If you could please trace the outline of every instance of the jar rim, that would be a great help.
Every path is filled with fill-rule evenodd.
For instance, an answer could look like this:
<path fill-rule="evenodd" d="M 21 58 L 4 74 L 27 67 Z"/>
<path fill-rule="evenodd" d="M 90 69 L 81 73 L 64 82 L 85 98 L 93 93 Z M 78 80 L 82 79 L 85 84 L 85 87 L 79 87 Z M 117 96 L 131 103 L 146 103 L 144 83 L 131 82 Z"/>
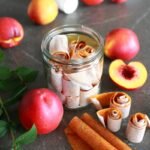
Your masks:
<path fill-rule="evenodd" d="M 46 57 L 49 60 L 51 60 L 57 63 L 65 65 L 75 65 L 86 64 L 94 60 L 97 56 L 101 55 L 102 58 L 103 56 L 103 48 L 104 42 L 102 36 L 99 34 L 94 30 L 89 27 L 88 27 L 84 25 L 77 24 L 73 24 L 71 25 L 62 25 L 55 28 L 51 30 L 47 33 L 44 36 L 41 45 L 41 49 L 44 56 L 42 57 Z M 47 44 L 49 44 L 50 40 L 55 36 L 59 34 L 66 33 L 76 33 L 74 32 L 83 33 L 87 33 L 85 34 L 89 35 L 99 43 L 97 49 L 91 57 L 84 58 L 76 60 L 64 60 L 66 59 L 61 60 L 54 56 L 49 53 L 49 49 L 47 49 Z"/>

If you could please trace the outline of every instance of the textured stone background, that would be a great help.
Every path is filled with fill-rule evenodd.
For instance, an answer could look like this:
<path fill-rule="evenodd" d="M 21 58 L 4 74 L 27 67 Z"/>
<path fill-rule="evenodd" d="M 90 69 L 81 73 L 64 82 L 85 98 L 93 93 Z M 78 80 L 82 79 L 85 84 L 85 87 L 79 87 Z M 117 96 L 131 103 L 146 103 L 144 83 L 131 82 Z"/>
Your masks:
<path fill-rule="evenodd" d="M 68 24 L 82 24 L 91 27 L 101 34 L 104 38 L 108 32 L 114 28 L 121 27 L 125 27 L 133 29 L 137 34 L 139 38 L 141 46 L 141 50 L 139 54 L 133 59 L 140 61 L 146 65 L 149 74 L 150 66 L 150 4 L 150 0 L 130 0 L 125 4 L 120 5 L 116 5 L 111 3 L 107 0 L 101 5 L 94 7 L 88 7 L 81 4 L 76 12 L 70 15 L 66 15 L 60 12 L 56 20 L 52 23 L 48 25 L 44 26 L 40 26 L 33 24 L 30 20 L 27 15 L 27 6 L 30 0 L 0 0 L 0 16 L 9 16 L 13 17 L 17 19 L 21 22 L 24 27 L 25 32 L 25 36 L 23 41 L 20 46 L 14 47 L 16 48 L 6 50 L 6 55 L 8 55 L 6 62 L 9 65 L 13 67 L 21 65 L 29 66 L 39 70 L 40 73 L 37 80 L 31 87 L 46 87 L 46 84 L 44 76 L 43 69 L 41 53 L 40 47 L 42 39 L 45 33 L 59 25 Z M 95 112 L 91 105 L 87 107 L 79 110 L 72 111 L 66 110 L 62 122 L 56 131 L 48 135 L 40 136 L 38 138 L 34 143 L 24 147 L 25 150 L 69 150 L 70 148 L 68 144 L 64 135 L 63 130 L 71 118 L 76 115 L 80 116 L 84 112 L 88 112 L 95 115 Z M 137 112 L 150 113 L 150 87 L 149 76 L 146 84 L 142 88 L 135 91 L 126 92 L 131 95 L 133 101 L 132 105 L 131 114 Z M 123 121 L 122 129 L 117 134 L 120 138 L 130 145 L 134 150 L 150 150 L 150 131 L 147 129 L 143 142 L 139 144 L 128 143 L 126 139 L 124 134 L 128 119 Z M 108 76 L 108 67 L 111 61 L 106 58 L 104 68 L 104 73 L 102 79 L 102 92 L 111 91 L 121 90 L 115 86 L 111 81 Z M 5 140 L 0 139 L 0 150 L 4 150 L 4 145 L 9 145 L 10 141 L 6 138 Z"/>

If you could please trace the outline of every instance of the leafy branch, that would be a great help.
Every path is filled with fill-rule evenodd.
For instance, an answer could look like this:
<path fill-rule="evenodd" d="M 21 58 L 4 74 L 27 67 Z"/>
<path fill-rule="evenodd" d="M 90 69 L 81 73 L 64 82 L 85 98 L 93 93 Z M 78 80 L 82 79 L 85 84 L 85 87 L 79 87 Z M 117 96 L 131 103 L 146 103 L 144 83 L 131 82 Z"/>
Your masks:
<path fill-rule="evenodd" d="M 20 150 L 23 144 L 28 144 L 34 141 L 37 135 L 37 133 L 35 125 L 33 125 L 31 129 L 28 131 L 22 134 L 18 137 L 16 139 L 15 135 L 15 131 L 14 133 L 16 122 L 12 120 L 9 114 L 9 110 L 8 112 L 9 107 L 14 105 L 15 104 L 22 98 L 23 94 L 27 91 L 29 83 L 34 81 L 36 78 L 38 74 L 38 72 L 37 71 L 27 67 L 19 67 L 13 70 L 7 66 L 3 65 L 0 65 L 0 95 L 1 93 L 0 100 L 0 116 L 2 120 L 0 120 L 0 139 L 8 133 L 10 133 L 12 141 L 12 144 L 11 149 L 14 150 Z M 0 61 L 1 63 L 4 59 L 4 54 L 0 49 Z M 6 96 L 7 94 L 7 98 Z"/>

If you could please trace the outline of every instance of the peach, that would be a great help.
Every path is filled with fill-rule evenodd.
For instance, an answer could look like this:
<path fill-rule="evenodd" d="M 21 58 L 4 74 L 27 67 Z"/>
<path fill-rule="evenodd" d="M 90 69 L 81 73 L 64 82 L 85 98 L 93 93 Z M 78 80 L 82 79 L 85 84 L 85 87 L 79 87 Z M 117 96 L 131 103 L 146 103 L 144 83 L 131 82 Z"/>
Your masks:
<path fill-rule="evenodd" d="M 91 6 L 95 5 L 99 5 L 99 4 L 103 3 L 104 0 L 83 0 L 81 1 L 87 5 Z"/>
<path fill-rule="evenodd" d="M 121 59 L 117 59 L 113 61 L 112 61 L 109 67 L 109 75 L 112 80 L 115 83 L 124 89 L 131 90 L 133 90 L 143 86 L 147 79 L 147 71 L 145 67 L 142 63 L 137 61 L 133 62 L 128 63 L 130 64 L 125 64 Z"/>
<path fill-rule="evenodd" d="M 18 45 L 22 40 L 24 36 L 24 31 L 22 26 L 16 19 L 9 17 L 0 17 L 0 46 L 4 48 L 10 48 Z"/>
<path fill-rule="evenodd" d="M 36 23 L 41 25 L 45 25 L 52 22 L 53 21 L 54 21 L 58 14 L 58 7 L 55 1 L 56 0 L 33 0 L 29 3 L 28 8 L 28 12 L 27 10 L 28 15 L 32 21 Z"/>
<path fill-rule="evenodd" d="M 128 1 L 126 0 L 112 0 L 112 2 L 117 3 L 124 3 Z"/>
<path fill-rule="evenodd" d="M 112 59 L 119 59 L 126 60 L 130 60 L 135 57 L 138 53 L 140 49 L 140 46 L 138 38 L 135 32 L 134 33 L 131 29 L 123 28 L 122 28 L 113 29 L 113 30 L 107 34 L 105 41 L 104 51 L 106 56 Z"/>

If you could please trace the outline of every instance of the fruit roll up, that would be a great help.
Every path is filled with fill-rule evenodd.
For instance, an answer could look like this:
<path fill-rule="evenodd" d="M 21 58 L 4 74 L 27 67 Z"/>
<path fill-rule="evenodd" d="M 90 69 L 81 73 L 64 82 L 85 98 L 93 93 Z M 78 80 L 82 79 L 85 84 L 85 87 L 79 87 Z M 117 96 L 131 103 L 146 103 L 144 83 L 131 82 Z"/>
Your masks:
<path fill-rule="evenodd" d="M 115 147 L 119 150 L 132 150 L 129 146 L 120 139 L 107 129 L 104 127 L 90 115 L 88 113 L 84 113 L 81 117 L 82 120 L 94 130 L 105 139 Z"/>
<path fill-rule="evenodd" d="M 105 127 L 107 127 L 110 131 L 115 132 L 119 131 L 121 126 L 122 118 L 122 113 L 119 109 L 115 108 L 106 108 L 108 109 L 104 109 L 97 111 L 97 115 L 100 121 L 104 126 Z"/>
<path fill-rule="evenodd" d="M 80 96 L 80 86 L 71 80 L 69 79 L 64 75 L 63 76 L 62 82 L 63 90 L 63 94 L 66 96 L 72 96 L 70 97 Z"/>
<path fill-rule="evenodd" d="M 61 71 L 57 71 L 53 68 L 51 68 L 51 75 L 50 76 L 51 82 L 54 88 L 59 92 L 63 91 L 62 90 L 62 72 Z"/>
<path fill-rule="evenodd" d="M 116 92 L 111 98 L 110 103 L 110 107 L 117 108 L 121 110 L 122 112 L 122 117 L 123 119 L 128 117 L 130 111 L 131 105 L 131 97 L 127 94 L 123 92 Z"/>
<path fill-rule="evenodd" d="M 67 97 L 66 98 L 65 106 L 68 108 L 73 108 L 71 109 L 78 108 L 79 107 L 80 99 L 80 97 L 78 96 L 73 96 L 75 97 L 69 96 Z"/>
<path fill-rule="evenodd" d="M 91 80 L 92 85 L 95 85 L 100 82 L 100 80 L 101 74 L 100 76 L 101 72 L 97 72 L 101 69 L 98 70 L 99 62 L 96 62 L 97 64 L 91 64 L 90 68 L 87 70 L 86 69 L 87 75 L 87 77 L 88 75 Z M 96 59 L 96 61 L 97 61 L 97 60 Z M 94 63 L 95 63 L 95 62 L 94 62 Z"/>
<path fill-rule="evenodd" d="M 129 120 L 126 131 L 126 136 L 129 141 L 135 143 L 139 143 L 143 140 L 147 125 L 147 120 L 145 114 L 140 113 L 136 113 L 132 115 Z"/>
<path fill-rule="evenodd" d="M 69 59 L 70 59 L 69 51 L 68 40 L 67 36 L 65 35 L 57 35 L 53 37 L 49 44 L 49 51 L 51 55 L 55 56 L 59 56 L 60 58 Z"/>
<path fill-rule="evenodd" d="M 95 150 L 118 150 L 113 146 L 107 141 L 97 133 L 85 123 L 79 118 L 75 116 L 70 122 L 69 125 L 70 128 L 83 140 L 92 148 Z"/>
<path fill-rule="evenodd" d="M 89 102 L 89 97 L 98 93 L 100 89 L 99 87 L 99 83 L 96 84 L 98 85 L 96 85 L 91 89 L 87 91 L 83 90 L 80 91 L 80 106 L 84 106 L 88 104 Z"/>
<path fill-rule="evenodd" d="M 75 73 L 65 74 L 65 75 L 69 80 L 74 82 L 75 83 L 79 85 L 81 90 L 89 90 L 93 88 L 91 78 L 88 76 L 86 71 L 82 71 Z"/>
<path fill-rule="evenodd" d="M 59 92 L 58 95 L 62 101 L 63 104 L 65 104 L 66 100 L 66 96 L 64 96 L 62 92 Z"/>
<path fill-rule="evenodd" d="M 73 150 L 92 150 L 92 148 L 90 148 L 90 146 L 85 142 L 70 129 L 72 128 L 67 127 L 67 129 L 66 127 L 64 131 L 70 145 Z"/>
<path fill-rule="evenodd" d="M 116 92 L 105 92 L 107 93 L 103 93 L 95 95 L 94 95 L 89 98 L 91 103 L 94 105 L 97 110 L 99 110 L 103 108 L 109 107 L 111 98 L 115 93 Z"/>

